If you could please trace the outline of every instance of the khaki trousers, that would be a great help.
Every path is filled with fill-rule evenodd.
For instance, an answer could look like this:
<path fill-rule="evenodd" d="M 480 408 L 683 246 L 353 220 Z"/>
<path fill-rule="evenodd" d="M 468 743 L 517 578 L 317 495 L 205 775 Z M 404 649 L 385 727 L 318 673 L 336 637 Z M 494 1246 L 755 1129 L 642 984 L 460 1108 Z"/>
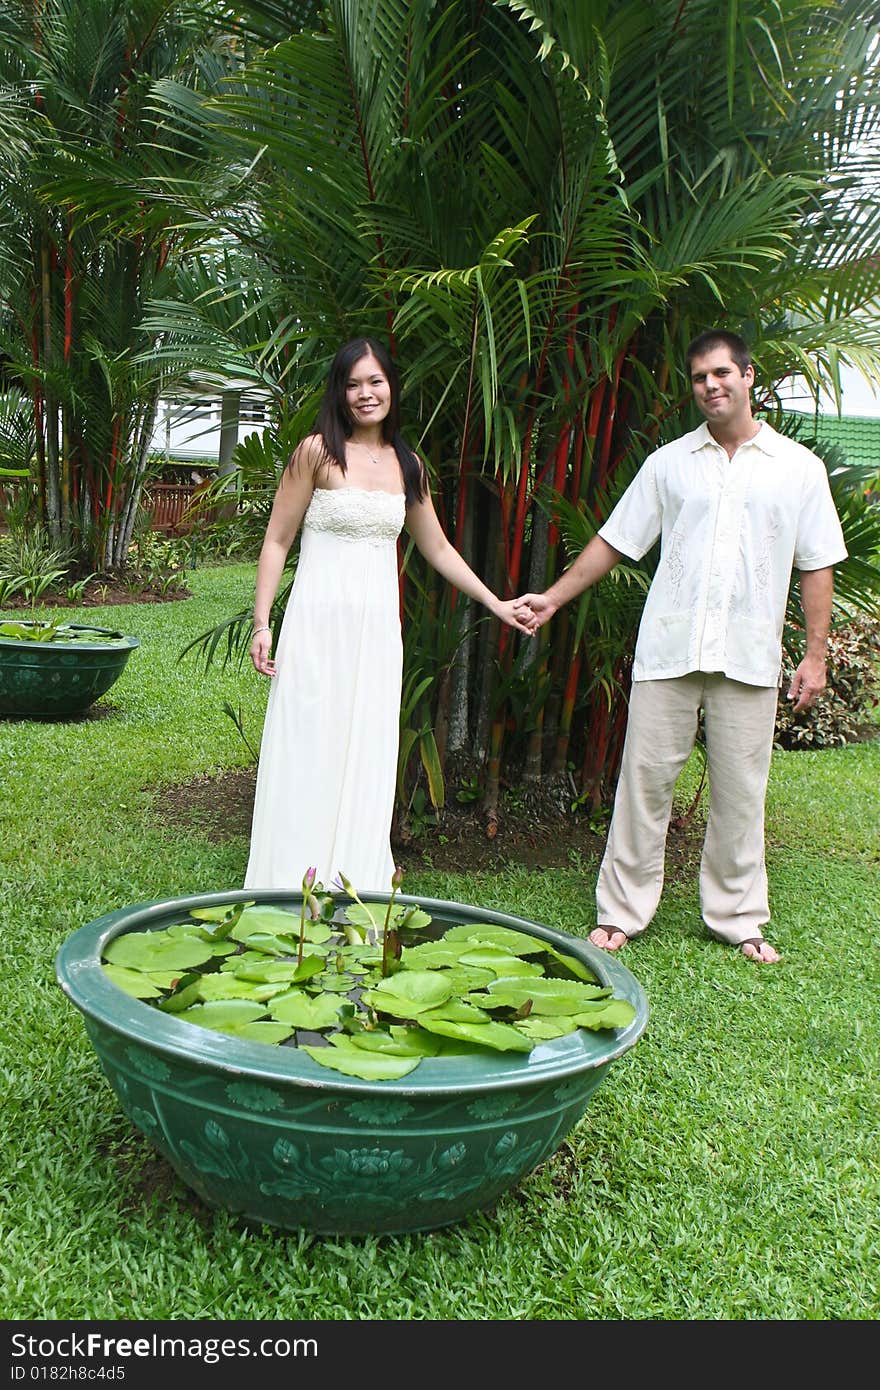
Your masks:
<path fill-rule="evenodd" d="M 631 938 L 645 930 L 656 912 L 663 887 L 665 848 L 676 780 L 694 746 L 700 707 L 703 711 L 708 770 L 709 808 L 699 878 L 701 914 L 711 934 L 732 946 L 759 935 L 770 917 L 764 851 L 764 804 L 772 750 L 778 688 L 750 686 L 717 674 L 695 672 L 682 677 L 633 683 L 622 763 L 608 839 L 596 886 L 597 925 L 616 928 Z"/>

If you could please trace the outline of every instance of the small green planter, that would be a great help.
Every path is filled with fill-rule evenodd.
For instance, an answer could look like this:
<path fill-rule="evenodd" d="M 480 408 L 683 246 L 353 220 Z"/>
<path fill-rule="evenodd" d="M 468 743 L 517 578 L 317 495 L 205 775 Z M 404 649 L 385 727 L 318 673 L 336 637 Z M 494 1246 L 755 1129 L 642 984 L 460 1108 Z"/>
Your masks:
<path fill-rule="evenodd" d="M 121 675 L 133 649 L 139 646 L 139 639 L 104 628 L 69 623 L 69 630 L 78 634 L 76 641 L 35 641 L 0 636 L 0 715 L 47 719 L 68 717 L 83 712 L 112 686 Z M 36 625 L 23 621 L 25 627 Z M 92 633 L 96 640 L 87 640 Z"/>
<path fill-rule="evenodd" d="M 235 891 L 138 904 L 116 911 L 80 928 L 62 945 L 56 960 L 56 977 L 67 996 L 82 1013 L 89 1038 L 125 1113 L 204 1202 L 259 1223 L 326 1234 L 396 1233 L 440 1228 L 492 1203 L 555 1150 L 578 1121 L 612 1061 L 632 1047 L 647 1027 L 648 1003 L 642 987 L 619 961 L 585 942 L 531 921 L 454 902 L 397 897 L 397 904 L 419 903 L 444 928 L 477 919 L 528 933 L 583 961 L 603 983 L 631 1002 L 636 1014 L 628 1028 L 568 1034 L 524 1053 L 427 1058 L 403 1080 L 368 1081 L 327 1071 L 300 1048 L 274 1047 L 199 1028 L 130 997 L 111 983 L 100 964 L 106 945 L 123 932 L 165 928 L 195 908 L 254 901 L 299 909 L 303 896 Z M 388 902 L 388 895 L 370 894 L 364 901 Z"/>

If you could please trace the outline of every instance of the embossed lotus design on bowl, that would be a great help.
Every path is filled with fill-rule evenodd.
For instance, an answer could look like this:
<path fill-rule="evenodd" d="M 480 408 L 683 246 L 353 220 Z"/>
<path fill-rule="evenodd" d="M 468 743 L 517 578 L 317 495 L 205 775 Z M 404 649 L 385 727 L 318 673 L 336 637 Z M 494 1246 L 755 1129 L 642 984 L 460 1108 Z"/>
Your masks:
<path fill-rule="evenodd" d="M 107 943 L 126 931 L 160 930 L 194 908 L 255 901 L 299 908 L 301 896 L 234 891 L 138 904 L 109 914 L 75 931 L 57 953 L 56 974 L 63 991 L 80 1011 L 100 1064 L 126 1115 L 205 1202 L 255 1222 L 325 1234 L 391 1233 L 435 1229 L 489 1206 L 555 1151 L 579 1120 L 611 1064 L 636 1044 L 648 1022 L 648 1003 L 641 985 L 622 963 L 586 942 L 533 921 L 460 903 L 399 896 L 397 903 L 417 903 L 447 927 L 478 918 L 534 935 L 585 963 L 601 982 L 632 1003 L 636 1015 L 627 1027 L 557 1037 L 526 1052 L 426 1058 L 414 1072 L 399 1080 L 370 1081 L 327 1071 L 300 1048 L 273 1047 L 199 1028 L 151 1008 L 112 985 L 100 964 Z M 388 895 L 370 894 L 364 899 L 384 903 Z"/>

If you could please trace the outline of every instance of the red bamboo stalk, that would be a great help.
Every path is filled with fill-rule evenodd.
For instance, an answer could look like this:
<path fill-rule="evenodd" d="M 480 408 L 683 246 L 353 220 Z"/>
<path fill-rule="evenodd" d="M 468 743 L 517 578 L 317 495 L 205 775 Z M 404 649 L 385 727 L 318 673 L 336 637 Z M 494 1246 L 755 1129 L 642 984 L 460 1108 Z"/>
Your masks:
<path fill-rule="evenodd" d="M 579 646 L 573 655 L 569 665 L 560 713 L 556 743 L 551 771 L 555 774 L 561 773 L 565 768 L 568 756 L 574 708 L 576 703 L 582 660 L 582 651 Z"/>

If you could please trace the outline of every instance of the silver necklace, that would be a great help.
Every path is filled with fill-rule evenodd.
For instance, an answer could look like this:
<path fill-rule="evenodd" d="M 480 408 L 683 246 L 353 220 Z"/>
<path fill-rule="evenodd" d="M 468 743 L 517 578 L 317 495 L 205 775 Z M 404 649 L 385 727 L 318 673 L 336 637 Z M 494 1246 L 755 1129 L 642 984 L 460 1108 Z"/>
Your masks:
<path fill-rule="evenodd" d="M 378 466 L 381 462 L 371 450 L 368 446 L 360 441 L 354 441 L 366 451 L 371 461 L 374 465 Z"/>

